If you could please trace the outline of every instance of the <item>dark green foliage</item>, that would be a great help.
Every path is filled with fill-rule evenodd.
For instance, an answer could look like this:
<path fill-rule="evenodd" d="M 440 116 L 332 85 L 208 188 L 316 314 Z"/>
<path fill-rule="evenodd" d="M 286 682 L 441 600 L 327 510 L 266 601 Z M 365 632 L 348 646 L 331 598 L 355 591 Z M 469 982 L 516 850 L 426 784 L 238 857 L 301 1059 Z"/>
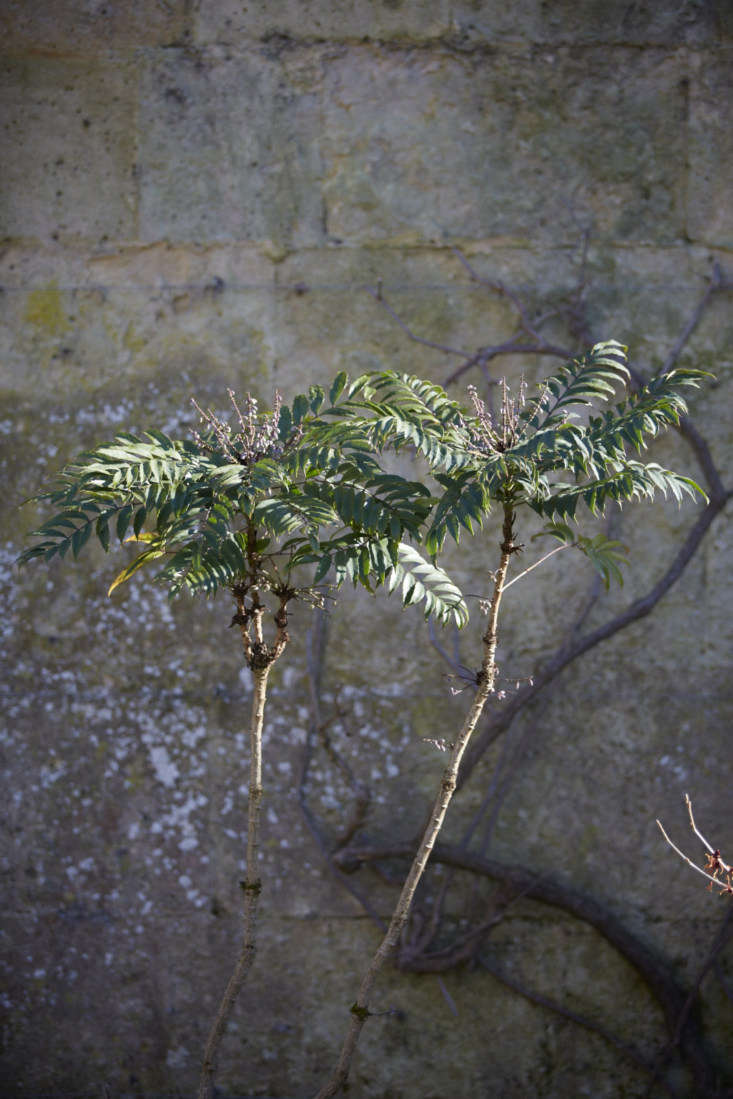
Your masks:
<path fill-rule="evenodd" d="M 37 541 L 19 557 L 22 564 L 37 557 L 78 556 L 93 534 L 106 552 L 113 538 L 138 544 L 142 551 L 112 582 L 110 593 L 145 565 L 157 564 L 156 578 L 174 595 L 184 588 L 193 593 L 214 594 L 218 589 L 257 585 L 261 590 L 306 592 L 332 573 L 337 585 L 348 579 L 371 590 L 386 583 L 391 590 L 407 576 L 405 560 L 415 576 L 402 587 L 405 604 L 423 601 L 426 615 L 463 624 L 468 615 L 460 593 L 440 569 L 422 561 L 403 539 L 419 540 L 435 500 L 423 484 L 383 470 L 378 460 L 382 447 L 400 435 L 358 414 L 351 394 L 367 389 L 364 379 L 350 386 L 342 373 L 329 388 L 328 422 L 317 415 L 327 397 L 319 386 L 272 413 L 259 414 L 254 400 L 248 396 L 242 412 L 231 394 L 239 423 L 234 428 L 211 413 L 201 413 L 210 430 L 192 441 L 174 440 L 157 431 L 118 435 L 112 442 L 82 454 L 60 473 L 53 488 L 42 496 L 57 512 L 34 533 Z M 327 426 L 338 422 L 335 437 L 329 440 Z"/>
<path fill-rule="evenodd" d="M 326 391 L 318 385 L 271 413 L 260 414 L 249 396 L 242 411 L 230 393 L 239 424 L 233 426 L 202 411 L 209 432 L 190 441 L 174 440 L 155 430 L 138 437 L 123 432 L 108 444 L 78 456 L 44 497 L 58 512 L 35 533 L 38 540 L 19 560 L 79 554 L 93 534 L 106 551 L 113 536 L 142 544 L 142 553 L 115 579 L 110 591 L 152 561 L 159 565 L 157 576 L 175 594 L 182 589 L 209 594 L 247 581 L 275 591 L 292 587 L 294 569 L 308 565 L 306 588 L 332 575 L 337 585 L 347 580 L 370 589 L 401 584 L 405 604 L 423 600 L 426 614 L 463 624 L 467 614 L 459 593 L 442 571 L 416 557 L 407 542 L 423 543 L 433 560 L 446 540 L 480 528 L 494 501 L 516 508 L 524 503 L 550 522 L 546 532 L 581 547 L 608 582 L 620 576 L 616 543 L 580 537 L 569 527 L 581 503 L 596 517 L 610 504 L 669 493 L 677 499 L 703 491 L 690 478 L 628 456 L 684 413 L 683 388 L 699 385 L 700 371 L 676 370 L 656 378 L 614 406 L 580 421 L 574 409 L 611 399 L 629 379 L 624 346 L 609 340 L 555 372 L 532 401 L 522 391 L 514 399 L 504 383 L 500 410 L 494 416 L 471 389 L 473 410 L 469 413 L 432 382 L 386 370 L 350 380 L 341 372 Z M 437 498 L 421 483 L 383 470 L 379 456 L 386 447 L 414 450 L 425 458 L 441 491 Z"/>
<path fill-rule="evenodd" d="M 612 407 L 581 422 L 575 409 L 611 400 L 629 379 L 625 347 L 609 340 L 562 367 L 544 383 L 535 399 L 528 399 L 522 389 L 514 399 L 503 383 L 501 407 L 495 415 L 488 411 L 474 390 L 469 390 L 474 408 L 469 414 L 438 386 L 416 378 L 388 372 L 360 377 L 349 388 L 341 410 L 327 410 L 325 415 L 341 415 L 348 408 L 350 419 L 317 428 L 320 445 L 338 447 L 359 429 L 369 435 L 372 445 L 411 446 L 425 457 L 442 491 L 428 526 L 425 545 L 431 557 L 439 553 L 448 534 L 457 542 L 464 529 L 471 533 L 480 527 L 494 502 L 516 508 L 524 504 L 549 521 L 548 532 L 582 548 L 607 582 L 620 577 L 618 548 L 614 543 L 581 537 L 566 524 L 576 519 L 580 502 L 595 516 L 603 515 L 608 505 L 669 493 L 679 502 L 684 495 L 705 494 L 693 480 L 657 465 L 629 457 L 630 452 L 642 453 L 647 440 L 677 422 L 686 409 L 683 389 L 698 386 L 703 373 L 682 368 L 659 376 Z"/>
<path fill-rule="evenodd" d="M 630 451 L 642 452 L 647 440 L 677 422 L 686 409 L 683 390 L 700 384 L 702 372 L 679 369 L 652 379 L 646 386 L 609 409 L 589 417 L 586 425 L 577 421 L 576 408 L 611 399 L 629 380 L 625 348 L 614 340 L 599 344 L 546 380 L 537 397 L 529 402 L 523 394 L 513 401 L 504 386 L 500 411 L 494 419 L 476 398 L 471 416 L 437 385 L 388 371 L 360 377 L 346 389 L 346 398 L 339 409 L 326 410 L 326 417 L 349 417 L 316 429 L 320 444 L 336 448 L 348 445 L 355 432 L 368 433 L 372 445 L 411 446 L 426 458 L 443 492 L 432 514 L 425 545 L 432 557 L 441 550 L 447 533 L 457 542 L 463 529 L 472 533 L 481 526 L 493 502 L 526 505 L 552 522 L 546 529 L 583 549 L 608 584 L 611 578 L 620 579 L 618 546 L 600 536 L 591 540 L 574 533 L 565 520 L 575 520 L 579 501 L 595 516 L 603 515 L 608 504 L 669 493 L 679 502 L 684 494 L 704 494 L 695 481 L 653 463 L 643 463 L 628 456 Z"/>

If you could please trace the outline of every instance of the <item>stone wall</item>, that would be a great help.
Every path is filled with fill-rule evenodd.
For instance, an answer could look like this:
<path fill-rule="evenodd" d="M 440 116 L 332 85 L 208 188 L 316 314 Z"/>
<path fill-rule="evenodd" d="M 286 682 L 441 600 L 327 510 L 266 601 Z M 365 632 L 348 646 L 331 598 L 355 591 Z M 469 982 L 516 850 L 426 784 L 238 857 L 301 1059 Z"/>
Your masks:
<path fill-rule="evenodd" d="M 692 402 L 692 418 L 709 448 L 665 438 L 653 457 L 712 484 L 706 454 L 729 484 L 731 293 L 705 287 L 733 278 L 733 10 L 727 0 L 657 2 L 417 0 L 143 0 L 5 0 L 0 11 L 0 284 L 2 389 L 4 753 L 4 1096 L 193 1096 L 202 1044 L 236 944 L 246 802 L 246 715 L 251 686 L 231 634 L 226 600 L 197 606 L 141 584 L 105 598 L 120 563 L 93 551 L 83 566 L 12 564 L 41 511 L 24 501 L 65 458 L 119 430 L 156 426 L 177 434 L 193 425 L 189 396 L 221 406 L 227 385 L 269 401 L 275 385 L 289 398 L 310 383 L 389 364 L 443 381 L 462 360 L 409 337 L 469 351 L 513 338 L 518 315 L 511 296 L 471 278 L 462 256 L 480 277 L 512 288 L 533 317 L 557 309 L 543 331 L 557 340 L 620 338 L 643 373 L 661 367 L 694 316 L 698 318 L 680 360 L 716 374 Z M 692 988 L 726 909 L 662 842 L 653 819 L 660 815 L 693 854 L 681 795 L 691 792 L 702 830 L 733 855 L 730 803 L 730 532 L 721 513 L 655 610 L 569 666 L 487 753 L 452 809 L 446 837 L 456 844 L 478 810 L 484 814 L 472 846 L 494 861 L 532 874 L 485 941 L 480 963 L 431 974 L 386 973 L 354 1067 L 353 1099 L 648 1095 L 648 1063 L 667 1042 L 671 987 Z M 261 953 L 222 1050 L 221 1095 L 311 1096 L 332 1063 L 363 962 L 378 933 L 363 904 L 386 916 L 395 890 L 366 866 L 351 877 L 330 871 L 326 856 L 353 811 L 353 792 L 314 732 L 306 658 L 316 622 L 305 609 L 295 616 L 289 660 L 275 674 L 268 724 Z M 465 708 L 417 612 L 345 592 L 329 617 L 321 708 L 335 750 L 373 797 L 357 840 L 375 845 L 411 840 L 443 764 L 430 740 L 450 735 Z M 500 660 L 511 691 L 545 663 L 586 606 L 591 576 L 560 556 L 507 596 Z M 616 515 L 611 529 L 631 550 L 627 585 L 594 600 L 580 629 L 591 631 L 656 589 L 702 514 L 702 505 L 661 504 Z M 681 1095 L 708 1094 L 731 1080 L 733 949 L 724 943 L 705 979 L 699 1016 L 708 1074 L 672 1057 L 666 1079 Z M 508 902 L 506 883 L 453 877 L 442 934 L 455 934 Z M 494 530 L 446 559 L 468 591 L 482 591 Z M 490 361 L 491 375 L 541 377 L 551 358 L 515 355 Z M 461 644 L 461 662 L 478 664 L 479 614 Z"/>

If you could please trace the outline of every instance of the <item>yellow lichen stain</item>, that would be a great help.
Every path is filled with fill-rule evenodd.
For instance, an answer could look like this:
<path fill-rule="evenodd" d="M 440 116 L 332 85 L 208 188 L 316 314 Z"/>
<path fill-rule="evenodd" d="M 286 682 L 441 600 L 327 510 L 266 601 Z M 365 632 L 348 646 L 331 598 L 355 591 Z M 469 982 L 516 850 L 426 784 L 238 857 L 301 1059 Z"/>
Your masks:
<path fill-rule="evenodd" d="M 58 335 L 70 329 L 71 325 L 62 305 L 61 291 L 54 279 L 45 287 L 36 289 L 30 292 L 25 312 L 25 322 L 43 330 L 50 335 Z"/>
<path fill-rule="evenodd" d="M 142 351 L 148 341 L 143 337 L 137 333 L 134 325 L 131 321 L 127 327 L 122 338 L 123 346 L 128 350 L 134 353 L 138 353 Z"/>

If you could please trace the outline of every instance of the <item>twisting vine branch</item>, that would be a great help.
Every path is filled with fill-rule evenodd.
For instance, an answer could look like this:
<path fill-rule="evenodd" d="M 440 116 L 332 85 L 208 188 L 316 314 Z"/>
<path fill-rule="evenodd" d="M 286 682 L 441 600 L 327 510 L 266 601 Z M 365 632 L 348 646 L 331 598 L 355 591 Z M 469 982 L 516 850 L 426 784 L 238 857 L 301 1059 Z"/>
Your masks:
<path fill-rule="evenodd" d="M 456 869 L 465 871 L 478 878 L 487 877 L 509 885 L 516 895 L 556 908 L 593 927 L 638 973 L 663 1012 L 670 1037 L 677 1035 L 675 1044 L 706 1089 L 700 1094 L 712 1094 L 712 1067 L 692 1005 L 687 1006 L 690 993 L 676 981 L 671 963 L 651 948 L 604 904 L 580 891 L 557 874 L 538 874 L 515 861 L 510 864 L 465 850 L 462 846 L 438 843 L 433 850 L 432 861 Z M 398 858 L 409 858 L 414 850 L 413 843 L 392 843 L 379 846 L 358 845 L 343 849 L 334 857 L 344 872 L 354 873 L 363 865 Z M 442 972 L 475 958 L 481 965 L 484 955 L 476 951 L 466 954 L 457 944 L 455 957 L 450 956 L 450 947 L 444 948 L 440 965 L 431 967 Z M 427 959 L 409 957 L 408 970 L 419 968 Z"/>
<path fill-rule="evenodd" d="M 680 1047 L 688 1020 L 699 996 L 704 979 L 714 967 L 720 955 L 733 934 L 733 910 L 729 909 L 724 918 L 691 985 L 687 996 L 679 1011 L 678 1017 L 671 1033 L 669 1042 L 658 1054 L 645 1099 L 650 1098 L 655 1081 L 659 1079 L 662 1072 L 676 1050 Z"/>
<path fill-rule="evenodd" d="M 530 1002 L 547 1009 L 553 1013 L 574 1023 L 584 1029 L 597 1034 L 634 1063 L 652 1076 L 650 1089 L 656 1081 L 655 1067 L 636 1046 L 623 1040 L 607 1027 L 578 1012 L 572 1011 L 553 998 L 532 990 L 525 984 L 482 957 L 479 962 L 482 968 L 502 984 Z M 665 1078 L 660 1083 L 669 1095 L 675 1097 L 681 1094 Z"/>

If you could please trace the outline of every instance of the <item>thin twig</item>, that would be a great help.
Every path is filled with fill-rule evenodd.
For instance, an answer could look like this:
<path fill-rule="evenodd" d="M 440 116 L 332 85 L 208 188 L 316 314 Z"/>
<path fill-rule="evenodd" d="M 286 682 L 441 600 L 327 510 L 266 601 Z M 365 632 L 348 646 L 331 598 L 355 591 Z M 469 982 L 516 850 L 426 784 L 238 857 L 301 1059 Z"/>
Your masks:
<path fill-rule="evenodd" d="M 693 814 L 691 800 L 688 794 L 684 794 L 685 801 L 692 830 L 702 843 L 708 852 L 706 865 L 705 869 L 700 868 L 671 841 L 659 819 L 657 823 L 665 839 L 670 846 L 685 862 L 719 888 L 722 894 L 733 895 L 733 884 L 730 879 L 733 874 L 733 867 L 729 866 L 722 858 L 718 849 L 714 849 L 696 827 Z M 720 880 L 719 874 L 726 875 L 726 881 Z M 713 875 L 706 872 L 711 869 L 715 871 Z"/>
<path fill-rule="evenodd" d="M 710 854 L 714 854 L 714 849 L 705 838 L 698 830 L 694 819 L 691 799 L 687 793 L 685 793 L 684 798 L 687 809 L 691 827 L 696 836 L 698 837 Z"/>
<path fill-rule="evenodd" d="M 505 586 L 505 591 L 515 583 L 527 575 L 555 554 L 565 549 L 576 547 L 577 543 L 564 543 L 554 548 L 533 564 L 511 579 Z"/>
<path fill-rule="evenodd" d="M 708 880 L 719 887 L 724 888 L 724 885 L 717 879 L 698 866 L 674 844 L 668 835 L 658 818 L 656 822 L 664 838 L 669 845 L 682 860 Z"/>

